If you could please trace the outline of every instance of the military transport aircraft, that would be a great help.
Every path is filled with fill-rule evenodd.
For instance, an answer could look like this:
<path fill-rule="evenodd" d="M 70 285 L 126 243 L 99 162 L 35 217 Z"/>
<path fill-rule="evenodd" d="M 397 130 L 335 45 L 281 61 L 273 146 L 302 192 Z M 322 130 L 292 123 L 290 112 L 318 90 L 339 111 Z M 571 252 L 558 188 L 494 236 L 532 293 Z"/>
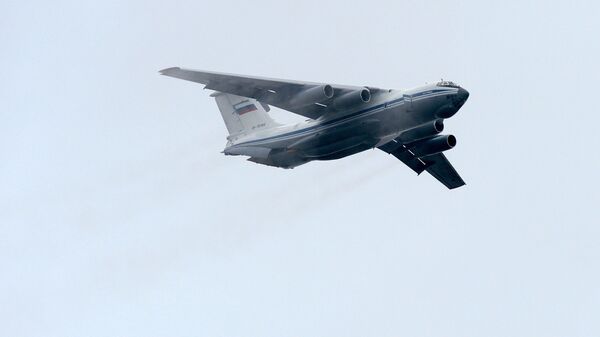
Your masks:
<path fill-rule="evenodd" d="M 330 160 L 342 158 L 368 149 L 377 148 L 396 157 L 418 174 L 426 171 L 450 189 L 456 188 L 465 184 L 443 153 L 456 145 L 456 138 L 452 135 L 439 135 L 444 127 L 443 120 L 452 116 L 462 107 L 469 95 L 467 91 L 449 80 L 408 90 L 398 90 L 295 81 L 184 69 L 175 67 L 159 71 L 164 75 L 204 84 L 206 89 L 215 91 L 211 96 L 215 98 L 229 133 L 223 154 L 249 156 L 248 161 L 276 167 L 291 168 L 315 160 Z M 308 118 L 305 122 L 293 125 L 280 125 L 269 116 L 270 105 L 295 113 Z"/>

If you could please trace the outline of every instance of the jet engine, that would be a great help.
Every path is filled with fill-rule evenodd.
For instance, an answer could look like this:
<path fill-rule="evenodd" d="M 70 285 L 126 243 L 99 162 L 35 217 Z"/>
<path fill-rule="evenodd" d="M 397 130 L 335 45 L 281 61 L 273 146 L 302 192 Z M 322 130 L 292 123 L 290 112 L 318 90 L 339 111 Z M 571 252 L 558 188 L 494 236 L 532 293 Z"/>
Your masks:
<path fill-rule="evenodd" d="M 444 127 L 443 120 L 439 119 L 432 122 L 427 123 L 407 130 L 401 133 L 399 137 L 400 142 L 405 143 L 412 142 L 427 138 L 438 134 L 443 131 Z"/>
<path fill-rule="evenodd" d="M 415 156 L 420 157 L 436 154 L 453 148 L 456 144 L 456 137 L 452 135 L 440 135 L 432 138 L 426 139 L 415 143 L 408 146 L 410 150 Z"/>
<path fill-rule="evenodd" d="M 334 91 L 333 86 L 326 84 L 309 88 L 303 91 L 298 94 L 292 99 L 291 104 L 295 106 L 306 106 L 317 103 L 321 103 L 333 97 Z"/>
<path fill-rule="evenodd" d="M 365 103 L 369 102 L 371 98 L 371 93 L 366 87 L 361 89 L 346 93 L 338 97 L 334 98 L 333 106 L 337 109 L 342 109 L 350 107 L 358 104 Z"/>

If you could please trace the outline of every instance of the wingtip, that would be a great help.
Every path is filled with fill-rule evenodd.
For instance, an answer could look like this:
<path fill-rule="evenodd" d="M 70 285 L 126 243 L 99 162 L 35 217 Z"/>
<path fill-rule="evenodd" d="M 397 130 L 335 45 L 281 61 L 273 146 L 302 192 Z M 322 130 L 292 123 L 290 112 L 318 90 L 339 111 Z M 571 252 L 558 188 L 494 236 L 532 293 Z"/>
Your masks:
<path fill-rule="evenodd" d="M 171 68 L 166 68 L 159 71 L 160 74 L 163 75 L 170 75 L 168 74 L 174 71 L 179 70 L 180 70 L 180 67 L 169 67 Z"/>
<path fill-rule="evenodd" d="M 449 190 L 452 190 L 466 185 L 467 184 L 463 181 L 459 183 L 459 184 L 451 186 L 447 186 Z"/>

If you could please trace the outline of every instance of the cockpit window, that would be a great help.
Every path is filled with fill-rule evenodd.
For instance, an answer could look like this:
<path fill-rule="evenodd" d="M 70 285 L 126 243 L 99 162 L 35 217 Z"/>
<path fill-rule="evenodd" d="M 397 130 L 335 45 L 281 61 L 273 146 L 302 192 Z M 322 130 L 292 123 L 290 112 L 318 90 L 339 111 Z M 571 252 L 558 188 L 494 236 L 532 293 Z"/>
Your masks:
<path fill-rule="evenodd" d="M 439 82 L 438 81 L 437 86 L 442 87 L 448 87 L 459 88 L 461 87 L 457 84 L 451 81 L 445 81 L 443 80 Z"/>

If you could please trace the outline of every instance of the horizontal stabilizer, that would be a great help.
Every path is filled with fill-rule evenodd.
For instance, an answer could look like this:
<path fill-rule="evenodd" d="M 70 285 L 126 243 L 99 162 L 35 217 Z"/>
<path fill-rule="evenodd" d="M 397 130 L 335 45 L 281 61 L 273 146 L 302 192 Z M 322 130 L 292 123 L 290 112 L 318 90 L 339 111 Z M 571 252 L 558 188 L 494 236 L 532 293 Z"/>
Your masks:
<path fill-rule="evenodd" d="M 223 151 L 226 155 L 242 155 L 259 158 L 264 159 L 268 158 L 269 154 L 271 150 L 270 148 L 258 147 L 243 147 L 237 146 L 239 147 L 234 147 L 227 149 Z"/>

